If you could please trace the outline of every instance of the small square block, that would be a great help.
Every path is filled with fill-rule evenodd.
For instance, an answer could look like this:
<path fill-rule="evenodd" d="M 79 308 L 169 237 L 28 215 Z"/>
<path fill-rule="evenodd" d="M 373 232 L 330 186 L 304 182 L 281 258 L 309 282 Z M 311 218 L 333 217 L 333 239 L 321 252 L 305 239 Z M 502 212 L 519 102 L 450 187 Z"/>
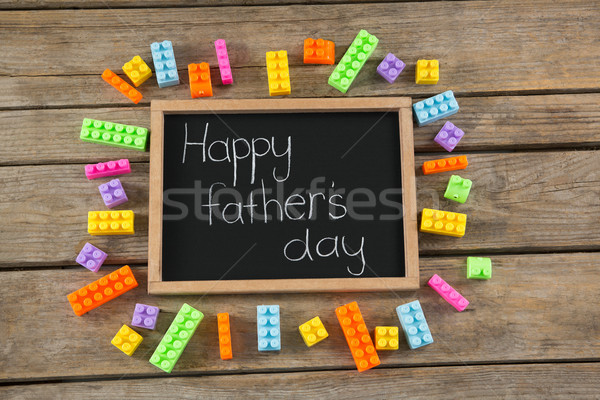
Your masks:
<path fill-rule="evenodd" d="M 97 272 L 107 258 L 107 254 L 89 243 L 86 243 L 80 252 L 76 259 L 77 263 L 83 266 L 89 270 L 93 272 Z"/>
<path fill-rule="evenodd" d="M 139 87 L 143 83 L 152 76 L 152 72 L 148 66 L 139 55 L 123 65 L 122 69 L 132 82 L 135 87 Z"/>
<path fill-rule="evenodd" d="M 158 307 L 145 305 L 146 304 L 137 303 L 134 312 L 131 324 L 133 326 L 147 329 L 154 330 L 160 310 Z"/>
<path fill-rule="evenodd" d="M 399 345 L 398 339 L 399 335 L 398 327 L 391 327 L 377 326 L 375 329 L 375 341 L 377 350 L 397 350 Z"/>
<path fill-rule="evenodd" d="M 449 152 L 453 151 L 456 146 L 462 138 L 464 136 L 464 132 L 449 121 L 447 121 L 433 140 Z"/>
<path fill-rule="evenodd" d="M 399 59 L 392 53 L 388 53 L 387 55 L 377 68 L 377 73 L 390 83 L 393 83 L 403 70 L 406 64 Z"/>
<path fill-rule="evenodd" d="M 277 351 L 281 350 L 280 325 L 280 320 L 279 305 L 261 305 L 257 307 L 257 323 L 258 345 L 258 351 Z"/>
<path fill-rule="evenodd" d="M 105 204 L 108 208 L 112 208 L 128 201 L 127 197 L 121 183 L 118 178 L 112 180 L 106 184 L 102 184 L 98 186 L 98 188 Z"/>
<path fill-rule="evenodd" d="M 415 80 L 416 84 L 437 84 L 439 80 L 439 64 L 438 60 L 417 60 Z"/>
<path fill-rule="evenodd" d="M 333 65 L 335 61 L 335 46 L 334 42 L 326 40 L 320 38 L 316 40 L 311 38 L 304 39 L 304 64 L 320 64 Z"/>
<path fill-rule="evenodd" d="M 467 278 L 470 279 L 485 279 L 483 280 L 491 279 L 492 275 L 492 263 L 490 258 L 478 257 L 467 257 Z"/>
<path fill-rule="evenodd" d="M 163 88 L 180 84 L 173 48 L 172 43 L 173 42 L 166 40 L 162 42 L 155 42 L 151 44 L 151 50 L 158 84 L 160 88 Z"/>
<path fill-rule="evenodd" d="M 205 97 L 209 97 L 213 96 L 212 83 L 211 84 L 210 69 L 209 64 L 205 62 L 198 64 L 192 63 L 188 64 L 188 68 L 190 87 L 191 98 Z"/>
<path fill-rule="evenodd" d="M 127 355 L 131 356 L 139 346 L 143 339 L 141 335 L 134 331 L 126 325 L 123 325 L 119 331 L 112 340 L 111 343 L 116 347 Z"/>
<path fill-rule="evenodd" d="M 461 203 L 465 203 L 469 195 L 472 185 L 472 181 L 468 179 L 464 179 L 457 175 L 452 175 L 449 181 L 444 197 L 447 199 Z"/>
<path fill-rule="evenodd" d="M 408 344 L 411 349 L 414 349 L 433 343 L 433 339 L 424 315 L 419 301 L 415 299 L 415 301 L 401 305 L 396 308 L 397 314 L 400 321 Z"/>
<path fill-rule="evenodd" d="M 447 91 L 416 103 L 413 106 L 414 117 L 419 127 L 423 126 L 454 114 L 459 111 L 459 106 L 452 91 Z"/>
<path fill-rule="evenodd" d="M 319 317 L 318 316 L 314 318 L 299 326 L 299 330 L 302 337 L 306 345 L 310 347 L 328 337 L 328 333 L 325 328 Z"/>

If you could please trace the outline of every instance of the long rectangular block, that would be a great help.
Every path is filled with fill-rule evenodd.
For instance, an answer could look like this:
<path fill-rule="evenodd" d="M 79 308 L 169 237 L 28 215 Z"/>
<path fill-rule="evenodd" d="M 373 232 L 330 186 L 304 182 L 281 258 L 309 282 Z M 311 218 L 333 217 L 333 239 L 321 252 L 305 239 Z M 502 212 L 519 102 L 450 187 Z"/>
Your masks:
<path fill-rule="evenodd" d="M 342 93 L 346 93 L 352 83 L 368 59 L 376 48 L 379 40 L 375 36 L 370 34 L 365 30 L 361 30 L 356 37 L 328 79 L 328 83 Z"/>
<path fill-rule="evenodd" d="M 447 188 L 444 195 L 445 198 L 454 201 L 464 204 L 468 198 L 472 185 L 472 181 L 468 179 L 464 179 L 457 175 L 452 175 L 449 180 Z"/>
<path fill-rule="evenodd" d="M 492 263 L 490 258 L 480 257 L 467 257 L 467 278 L 470 279 L 485 279 L 483 280 L 491 279 L 492 275 Z"/>
<path fill-rule="evenodd" d="M 411 349 L 414 349 L 433 343 L 433 339 L 419 301 L 415 299 L 415 301 L 401 305 L 396 308 L 397 313 L 408 344 Z"/>
<path fill-rule="evenodd" d="M 423 126 L 449 116 L 457 113 L 459 109 L 459 106 L 452 91 L 447 91 L 432 97 L 418 102 L 413 105 L 414 116 L 417 122 L 418 126 Z"/>
<path fill-rule="evenodd" d="M 279 305 L 259 305 L 257 308 L 257 325 L 258 347 L 258 351 L 277 351 L 281 350 L 280 314 L 279 309 Z"/>
<path fill-rule="evenodd" d="M 291 89 L 289 71 L 287 51 L 283 50 L 278 51 L 270 51 L 266 53 L 266 61 L 268 77 L 269 92 L 270 96 L 287 95 L 291 94 Z"/>
<path fill-rule="evenodd" d="M 134 150 L 145 151 L 148 137 L 148 129 L 144 128 L 105 121 L 84 118 L 80 135 L 80 139 L 85 142 L 115 146 L 116 147 Z"/>
<path fill-rule="evenodd" d="M 102 79 L 113 87 L 126 97 L 136 104 L 143 98 L 142 94 L 122 79 L 109 69 L 106 69 L 102 75 Z"/>
<path fill-rule="evenodd" d="M 231 342 L 230 321 L 228 313 L 217 313 L 218 330 L 219 340 L 220 356 L 222 360 L 232 359 L 232 346 Z"/>
<path fill-rule="evenodd" d="M 442 172 L 464 169 L 468 166 L 467 155 L 448 158 L 433 160 L 424 162 L 422 169 L 425 175 Z"/>
<path fill-rule="evenodd" d="M 117 235 L 134 234 L 134 213 L 130 210 L 114 210 L 112 211 L 92 211 L 88 212 L 88 233 L 92 235 Z"/>
<path fill-rule="evenodd" d="M 310 347 L 328 337 L 329 335 L 319 317 L 317 316 L 303 324 L 299 326 L 299 330 L 302 337 L 306 345 Z"/>
<path fill-rule="evenodd" d="M 449 121 L 447 121 L 440 130 L 434 139 L 435 142 L 437 143 L 449 152 L 453 151 L 456 146 L 464 135 L 464 131 L 455 126 L 454 124 Z"/>
<path fill-rule="evenodd" d="M 456 237 L 463 237 L 466 229 L 467 215 L 465 214 L 436 210 L 424 208 L 422 212 L 422 217 L 420 231 L 430 233 Z"/>
<path fill-rule="evenodd" d="M 192 63 L 188 65 L 189 79 L 191 96 L 192 98 L 205 97 L 211 97 L 213 93 L 211 81 L 209 64 L 204 62 L 203 63 L 197 64 Z"/>
<path fill-rule="evenodd" d="M 137 303 L 135 307 L 131 325 L 134 326 L 152 330 L 155 328 L 157 320 L 160 310 L 158 307 L 145 305 L 146 304 Z"/>
<path fill-rule="evenodd" d="M 429 286 L 456 309 L 460 312 L 464 310 L 468 305 L 470 301 L 467 300 L 448 284 L 440 277 L 435 273 L 428 282 L 428 286 Z"/>
<path fill-rule="evenodd" d="M 83 266 L 89 270 L 93 272 L 97 272 L 107 258 L 107 254 L 101 250 L 89 243 L 86 243 L 80 252 L 76 259 L 77 263 Z"/>
<path fill-rule="evenodd" d="M 132 82 L 136 88 L 138 87 L 153 75 L 149 67 L 139 55 L 136 55 L 132 60 L 128 62 L 123 65 L 122 69 Z"/>
<path fill-rule="evenodd" d="M 335 61 L 335 46 L 334 42 L 326 40 L 320 38 L 316 40 L 311 38 L 304 39 L 304 64 L 320 64 L 333 65 Z"/>
<path fill-rule="evenodd" d="M 99 178 L 131 173 L 131 169 L 130 164 L 128 159 L 121 159 L 113 161 L 102 162 L 95 164 L 87 164 L 85 167 L 85 173 L 87 178 L 91 180 Z"/>
<path fill-rule="evenodd" d="M 378 356 L 374 345 L 359 308 L 357 302 L 353 302 L 336 308 L 336 315 L 340 324 L 358 370 L 360 372 L 370 369 L 380 364 L 380 360 Z"/>
<path fill-rule="evenodd" d="M 217 56 L 218 63 L 220 71 L 221 80 L 223 85 L 227 85 L 233 83 L 232 73 L 229 59 L 227 50 L 226 41 L 222 39 L 219 39 L 214 42 Z"/>
<path fill-rule="evenodd" d="M 139 346 L 143 340 L 142 336 L 130 328 L 126 325 L 123 325 L 119 331 L 111 341 L 112 344 L 124 353 L 129 356 L 131 356 Z"/>
<path fill-rule="evenodd" d="M 151 51 L 158 83 L 159 87 L 163 88 L 180 84 L 172 43 L 171 41 L 165 40 L 162 42 L 155 42 L 151 44 Z"/>
<path fill-rule="evenodd" d="M 68 295 L 67 297 L 76 315 L 80 316 L 88 312 L 138 286 L 138 284 L 133 275 L 130 267 L 126 265 L 118 270 L 111 273 L 103 277 Z"/>
<path fill-rule="evenodd" d="M 112 208 L 128 201 L 126 194 L 119 179 L 112 179 L 109 183 L 99 185 L 98 188 L 101 195 L 105 204 L 108 208 Z"/>
<path fill-rule="evenodd" d="M 166 372 L 170 373 L 183 352 L 204 316 L 201 312 L 185 303 L 184 303 L 154 352 L 149 361 L 152 364 Z"/>

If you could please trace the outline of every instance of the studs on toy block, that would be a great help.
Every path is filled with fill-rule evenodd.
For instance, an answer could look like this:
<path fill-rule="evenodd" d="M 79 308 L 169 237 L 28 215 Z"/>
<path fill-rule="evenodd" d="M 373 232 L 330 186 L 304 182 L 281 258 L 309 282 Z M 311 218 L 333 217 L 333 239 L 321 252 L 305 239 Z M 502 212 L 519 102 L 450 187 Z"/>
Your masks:
<path fill-rule="evenodd" d="M 388 53 L 387 55 L 377 68 L 377 73 L 390 83 L 393 83 L 403 70 L 406 64 L 399 59 L 392 53 Z"/>
<path fill-rule="evenodd" d="M 102 162 L 95 164 L 86 164 L 85 169 L 86 177 L 90 180 L 99 178 L 130 173 L 131 171 L 130 164 L 128 159 L 122 159 L 114 161 Z"/>
<path fill-rule="evenodd" d="M 401 305 L 396 308 L 397 314 L 404 332 L 408 344 L 411 350 L 433 343 L 433 339 L 424 315 L 419 301 L 415 299 L 415 301 Z"/>
<path fill-rule="evenodd" d="M 172 42 L 167 40 L 160 42 L 155 42 L 151 44 L 151 50 L 158 84 L 160 88 L 163 88 L 179 84 L 180 83 L 173 49 Z"/>
<path fill-rule="evenodd" d="M 124 72 L 129 78 L 131 80 L 135 87 L 139 87 L 143 83 L 152 76 L 152 72 L 148 66 L 139 55 L 136 56 L 130 61 L 124 64 L 122 68 Z"/>
<path fill-rule="evenodd" d="M 211 97 L 213 94 L 211 81 L 209 64 L 204 62 L 203 63 L 197 64 L 192 63 L 188 65 L 189 76 L 191 97 L 193 98 L 204 97 Z"/>
<path fill-rule="evenodd" d="M 261 305 L 257 307 L 257 323 L 258 345 L 258 351 L 279 351 L 281 348 L 279 305 Z"/>
<path fill-rule="evenodd" d="M 398 327 L 389 327 L 377 326 L 375 329 L 375 342 L 377 350 L 397 350 L 399 345 L 398 336 Z"/>
<path fill-rule="evenodd" d="M 340 324 L 358 370 L 360 372 L 370 369 L 380 364 L 380 361 L 359 308 L 357 302 L 353 302 L 336 308 L 336 315 Z"/>
<path fill-rule="evenodd" d="M 416 84 L 437 84 L 439 80 L 439 64 L 438 60 L 418 60 L 416 67 Z"/>
<path fill-rule="evenodd" d="M 85 142 L 103 144 L 128 149 L 145 151 L 148 137 L 148 129 L 145 128 L 85 118 L 83 121 L 80 135 L 80 139 Z"/>
<path fill-rule="evenodd" d="M 76 259 L 77 263 L 83 266 L 89 270 L 93 272 L 97 272 L 107 258 L 107 254 L 101 250 L 89 243 L 86 243 L 80 252 Z"/>
<path fill-rule="evenodd" d="M 443 159 L 433 160 L 424 162 L 422 169 L 425 175 L 442 172 L 457 170 L 466 168 L 468 164 L 467 156 L 459 156 Z"/>
<path fill-rule="evenodd" d="M 491 279 L 492 275 L 492 263 L 490 258 L 478 257 L 467 257 L 467 279 L 482 279 L 484 280 Z"/>
<path fill-rule="evenodd" d="M 268 76 L 269 92 L 270 96 L 289 95 L 291 91 L 289 71 L 287 51 L 283 50 L 278 51 L 271 51 L 266 53 L 266 60 Z"/>
<path fill-rule="evenodd" d="M 335 45 L 333 41 L 324 40 L 320 38 L 316 40 L 311 38 L 304 39 L 304 64 L 324 64 L 333 65 L 335 61 Z"/>
<path fill-rule="evenodd" d="M 460 237 L 464 236 L 466 228 L 467 215 L 465 214 L 443 211 L 424 208 L 422 212 L 422 219 L 420 229 L 421 232 L 431 233 L 449 236 Z"/>
<path fill-rule="evenodd" d="M 88 212 L 88 233 L 92 235 L 111 235 L 134 234 L 134 213 L 130 210 L 116 210 L 114 211 L 92 211 Z"/>
<path fill-rule="evenodd" d="M 464 136 L 464 132 L 449 121 L 447 121 L 433 140 L 449 152 L 453 151 L 456 146 L 462 138 Z"/>
<path fill-rule="evenodd" d="M 112 344 L 128 356 L 132 355 L 141 343 L 143 339 L 142 336 L 130 328 L 126 325 L 123 325 L 119 331 L 111 341 Z"/>
<path fill-rule="evenodd" d="M 361 30 L 356 37 L 328 79 L 328 83 L 342 93 L 346 93 L 360 71 L 377 46 L 379 40 L 376 36 L 370 34 L 365 30 Z"/>
<path fill-rule="evenodd" d="M 445 198 L 454 201 L 464 204 L 466 201 L 470 192 L 472 185 L 472 181 L 468 179 L 464 179 L 457 175 L 452 175 L 448 183 L 448 185 L 444 195 Z"/>
<path fill-rule="evenodd" d="M 299 326 L 299 330 L 302 337 L 306 345 L 310 347 L 328 337 L 328 333 L 326 330 L 319 317 L 318 316 L 314 318 Z"/>
<path fill-rule="evenodd" d="M 217 315 L 219 340 L 220 356 L 222 360 L 232 359 L 232 348 L 231 341 L 230 322 L 228 313 L 219 313 Z"/>
<path fill-rule="evenodd" d="M 459 106 L 454 96 L 453 92 L 450 90 L 432 97 L 418 102 L 413 105 L 414 116 L 419 126 L 423 126 L 454 114 L 458 112 Z"/>
<path fill-rule="evenodd" d="M 142 99 L 143 95 L 109 69 L 106 69 L 102 75 L 102 79 L 108 83 L 136 104 Z"/>
<path fill-rule="evenodd" d="M 233 82 L 232 73 L 225 40 L 219 39 L 214 42 L 222 83 L 224 85 L 232 84 Z"/>
<path fill-rule="evenodd" d="M 468 305 L 469 301 L 467 300 L 448 284 L 440 277 L 435 273 L 432 278 L 428 281 L 428 285 L 434 290 L 443 298 L 455 308 L 459 312 L 463 311 Z"/>
<path fill-rule="evenodd" d="M 112 208 L 128 201 L 127 197 L 121 183 L 118 178 L 112 180 L 106 184 L 102 184 L 98 186 L 99 191 L 105 204 L 108 208 Z"/>
<path fill-rule="evenodd" d="M 145 305 L 146 304 L 137 303 L 135 307 L 133 316 L 131 324 L 134 326 L 147 329 L 154 330 L 160 310 L 158 307 Z"/>

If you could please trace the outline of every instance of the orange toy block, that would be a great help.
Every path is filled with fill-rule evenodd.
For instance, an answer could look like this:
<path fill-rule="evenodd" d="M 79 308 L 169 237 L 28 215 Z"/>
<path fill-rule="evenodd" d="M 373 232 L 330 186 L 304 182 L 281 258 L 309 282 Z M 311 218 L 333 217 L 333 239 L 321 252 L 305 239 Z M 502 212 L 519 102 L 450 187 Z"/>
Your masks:
<path fill-rule="evenodd" d="M 97 307 L 105 303 L 138 286 L 138 284 L 133 275 L 130 267 L 126 265 L 118 270 L 107 275 L 68 295 L 68 299 L 76 315 L 80 316 Z"/>
<path fill-rule="evenodd" d="M 142 99 L 142 94 L 122 79 L 109 69 L 106 69 L 102 75 L 102 79 L 108 83 L 136 104 Z"/>
<path fill-rule="evenodd" d="M 344 334 L 359 372 L 367 370 L 381 364 L 370 335 L 358 306 L 357 302 L 353 302 L 336 308 L 336 314 Z"/>
<path fill-rule="evenodd" d="M 455 170 L 464 169 L 468 166 L 467 156 L 457 156 L 449 158 L 433 160 L 424 162 L 422 169 L 425 175 L 441 172 L 451 171 Z"/>
<path fill-rule="evenodd" d="M 321 39 L 321 38 L 315 40 L 311 38 L 304 39 L 304 64 L 324 64 L 333 65 L 335 61 L 335 46 L 334 42 Z"/>
<path fill-rule="evenodd" d="M 204 97 L 208 97 L 213 96 L 209 65 L 209 64 L 204 62 L 203 63 L 197 64 L 192 63 L 188 65 L 188 70 L 189 74 L 191 97 L 193 98 Z"/>
<path fill-rule="evenodd" d="M 231 339 L 230 328 L 229 313 L 217 313 L 218 325 L 219 342 L 220 350 L 220 356 L 222 360 L 232 359 L 232 352 Z"/>

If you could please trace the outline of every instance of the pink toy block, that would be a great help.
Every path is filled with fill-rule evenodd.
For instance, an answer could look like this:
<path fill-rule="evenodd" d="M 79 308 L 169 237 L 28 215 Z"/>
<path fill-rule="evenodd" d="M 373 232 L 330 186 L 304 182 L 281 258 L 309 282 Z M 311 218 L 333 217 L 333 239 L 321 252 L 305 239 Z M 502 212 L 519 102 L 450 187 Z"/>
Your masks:
<path fill-rule="evenodd" d="M 105 204 L 109 208 L 115 207 L 128 201 L 128 199 L 123 188 L 119 179 L 112 179 L 108 184 L 101 184 L 98 188 Z"/>
<path fill-rule="evenodd" d="M 131 325 L 134 326 L 148 329 L 153 330 L 156 324 L 158 315 L 160 311 L 158 307 L 150 306 L 141 303 L 137 303 L 135 307 L 134 313 Z"/>
<path fill-rule="evenodd" d="M 131 173 L 130 163 L 128 159 L 121 159 L 114 161 L 102 162 L 95 164 L 87 164 L 85 167 L 85 171 L 86 175 L 89 180 L 95 179 L 103 177 L 113 176 L 122 174 Z"/>
<path fill-rule="evenodd" d="M 77 263 L 88 269 L 93 272 L 97 272 L 107 258 L 107 254 L 89 243 L 86 243 L 80 252 L 76 259 Z"/>
<path fill-rule="evenodd" d="M 468 305 L 470 301 L 467 300 L 448 284 L 440 277 L 436 274 L 428 281 L 428 285 L 434 290 L 443 298 L 455 308 L 460 312 L 464 310 Z"/>
<path fill-rule="evenodd" d="M 233 83 L 232 73 L 229 60 L 226 44 L 225 40 L 221 39 L 215 40 L 215 50 L 216 50 L 220 73 L 223 85 L 227 85 Z"/>

